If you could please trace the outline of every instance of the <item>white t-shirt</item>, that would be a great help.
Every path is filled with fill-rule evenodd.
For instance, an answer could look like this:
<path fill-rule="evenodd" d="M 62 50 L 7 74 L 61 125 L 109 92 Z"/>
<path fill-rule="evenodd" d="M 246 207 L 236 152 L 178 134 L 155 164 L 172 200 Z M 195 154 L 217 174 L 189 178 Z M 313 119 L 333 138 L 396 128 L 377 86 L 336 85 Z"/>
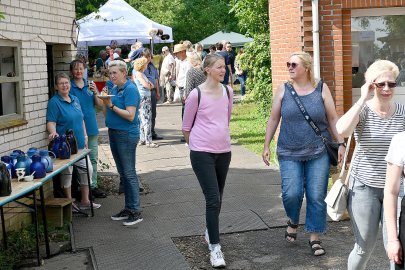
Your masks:
<path fill-rule="evenodd" d="M 385 159 L 385 160 L 397 166 L 403 167 L 404 173 L 405 175 L 405 132 L 401 132 L 393 136 L 386 158 Z"/>

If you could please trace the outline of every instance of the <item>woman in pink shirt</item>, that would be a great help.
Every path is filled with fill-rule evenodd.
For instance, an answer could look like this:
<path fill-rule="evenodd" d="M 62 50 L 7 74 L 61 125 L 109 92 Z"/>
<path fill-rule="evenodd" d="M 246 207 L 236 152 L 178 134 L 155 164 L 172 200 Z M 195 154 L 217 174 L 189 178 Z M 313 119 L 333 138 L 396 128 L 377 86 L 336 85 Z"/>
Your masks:
<path fill-rule="evenodd" d="M 223 192 L 231 158 L 231 146 L 230 139 L 229 124 L 232 108 L 233 93 L 232 89 L 220 83 L 224 80 L 225 72 L 225 62 L 222 56 L 214 54 L 215 55 L 207 55 L 204 60 L 203 67 L 204 72 L 207 77 L 206 81 L 191 92 L 186 100 L 182 130 L 186 141 L 189 144 L 191 164 L 200 184 L 206 200 L 206 222 L 207 228 L 205 232 L 205 239 L 208 244 L 208 248 L 210 252 L 210 259 L 212 267 L 224 267 L 225 263 L 219 242 L 219 216 L 221 205 Z"/>

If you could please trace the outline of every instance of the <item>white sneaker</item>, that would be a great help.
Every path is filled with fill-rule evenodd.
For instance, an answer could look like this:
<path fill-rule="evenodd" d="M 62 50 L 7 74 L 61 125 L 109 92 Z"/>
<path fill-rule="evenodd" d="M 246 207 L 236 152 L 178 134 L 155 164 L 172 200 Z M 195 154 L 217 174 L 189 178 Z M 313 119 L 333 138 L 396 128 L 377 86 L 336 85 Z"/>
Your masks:
<path fill-rule="evenodd" d="M 209 238 L 208 230 L 206 228 L 205 233 L 204 237 L 205 239 L 205 240 L 208 245 L 208 248 L 210 252 L 211 250 L 211 246 Z"/>
<path fill-rule="evenodd" d="M 212 267 L 217 268 L 222 268 L 226 266 L 223 254 L 221 250 L 221 246 L 218 244 L 214 246 L 212 251 L 210 253 L 210 260 Z"/>

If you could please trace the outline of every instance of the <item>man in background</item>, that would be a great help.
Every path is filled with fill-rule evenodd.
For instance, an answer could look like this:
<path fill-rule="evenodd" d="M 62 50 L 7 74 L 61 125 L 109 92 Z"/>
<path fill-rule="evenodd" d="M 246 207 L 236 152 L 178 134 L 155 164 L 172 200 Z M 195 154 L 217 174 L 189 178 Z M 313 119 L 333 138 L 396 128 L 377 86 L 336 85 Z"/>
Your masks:
<path fill-rule="evenodd" d="M 165 92 L 166 94 L 166 102 L 168 103 L 172 103 L 173 101 L 174 90 L 175 70 L 175 60 L 167 46 L 164 46 L 162 49 L 163 61 L 161 65 L 160 74 L 160 84 L 164 94 Z"/>

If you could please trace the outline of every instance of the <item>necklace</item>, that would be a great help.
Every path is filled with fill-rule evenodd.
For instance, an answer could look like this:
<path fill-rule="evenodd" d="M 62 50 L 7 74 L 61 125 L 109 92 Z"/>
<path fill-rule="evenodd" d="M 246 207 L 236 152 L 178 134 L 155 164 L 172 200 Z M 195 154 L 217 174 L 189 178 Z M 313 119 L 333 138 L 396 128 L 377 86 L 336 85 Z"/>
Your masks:
<path fill-rule="evenodd" d="M 391 112 L 392 104 L 390 103 L 387 111 L 384 111 L 375 109 L 375 111 L 379 117 L 380 116 L 382 119 L 386 119 L 390 117 L 391 117 Z"/>

